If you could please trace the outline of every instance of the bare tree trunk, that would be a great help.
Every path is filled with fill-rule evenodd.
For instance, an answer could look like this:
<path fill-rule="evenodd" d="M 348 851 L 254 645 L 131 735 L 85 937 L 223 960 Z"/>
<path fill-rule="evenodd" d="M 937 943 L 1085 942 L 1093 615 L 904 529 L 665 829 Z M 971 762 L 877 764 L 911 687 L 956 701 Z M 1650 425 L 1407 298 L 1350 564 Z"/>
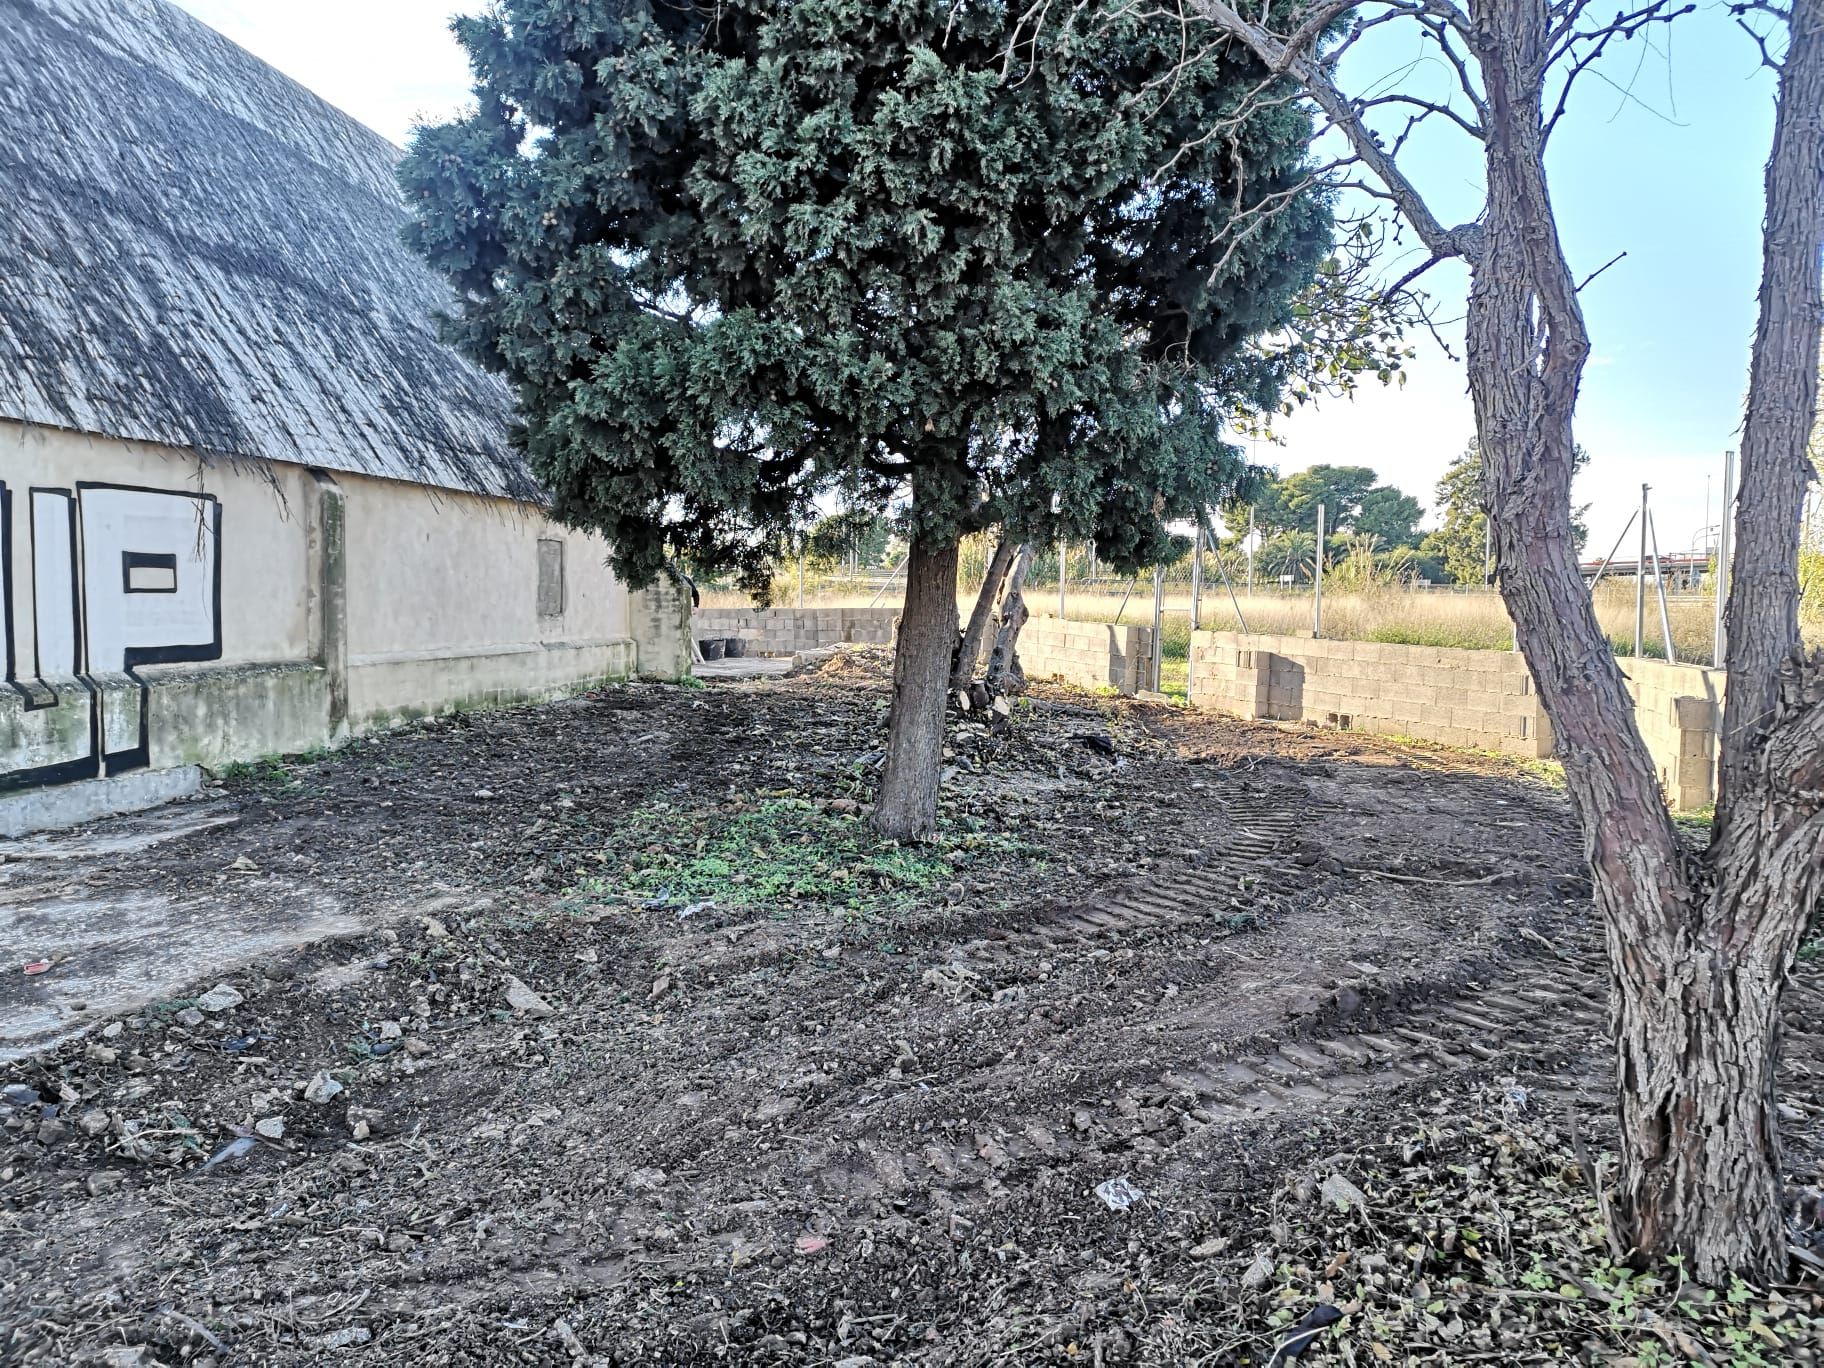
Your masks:
<path fill-rule="evenodd" d="M 906 597 L 897 635 L 893 669 L 893 690 L 886 761 L 871 822 L 882 835 L 901 841 L 927 840 L 935 835 L 948 679 L 958 635 L 956 595 L 959 549 L 956 539 L 935 545 L 921 533 L 912 540 L 907 569 Z"/>
<path fill-rule="evenodd" d="M 1192 0 L 1195 8 L 1279 73 L 1301 82 L 1438 260 L 1461 256 L 1471 268 L 1466 355 L 1502 593 L 1556 736 L 1607 933 L 1622 1135 L 1618 1233 L 1645 1257 L 1683 1256 L 1685 1273 L 1711 1283 L 1738 1273 L 1772 1281 L 1785 1267 L 1774 1087 L 1781 994 L 1804 923 L 1824 885 L 1824 661 L 1800 659 L 1793 602 L 1805 428 L 1816 408 L 1815 354 L 1821 318 L 1819 252 L 1824 240 L 1824 0 L 1793 0 L 1768 185 L 1763 284 L 1744 446 L 1755 444 L 1736 521 L 1742 573 L 1730 595 L 1731 640 L 1721 799 L 1711 848 L 1691 851 L 1671 823 L 1628 691 L 1579 574 L 1571 532 L 1572 418 L 1590 344 L 1546 188 L 1544 143 L 1583 64 L 1566 54 L 1683 12 L 1663 3 L 1584 26 L 1582 8 L 1512 0 L 1417 6 L 1421 26 L 1454 68 L 1473 120 L 1446 113 L 1485 147 L 1487 198 L 1480 220 L 1446 229 L 1397 163 L 1400 144 L 1379 138 L 1335 81 L 1336 55 L 1314 56 L 1320 35 L 1351 3 L 1321 3 L 1294 29 L 1276 33 L 1223 0 Z M 1546 79 L 1558 70 L 1554 113 L 1545 117 Z"/>
<path fill-rule="evenodd" d="M 1017 548 L 1010 537 L 1003 535 L 998 541 L 963 635 L 951 674 L 951 690 L 966 690 L 974 680 L 988 623 Z"/>
<path fill-rule="evenodd" d="M 1017 651 L 1018 636 L 1030 615 L 1024 600 L 1023 588 L 1033 557 L 1031 545 L 1021 545 L 1009 576 L 998 619 L 996 636 L 984 680 L 991 693 L 1004 696 L 1023 691 L 1025 679 Z"/>
<path fill-rule="evenodd" d="M 1489 194 L 1481 259 L 1473 265 L 1467 337 L 1468 359 L 1503 594 L 1557 737 L 1567 779 L 1581 816 L 1598 905 L 1604 915 L 1613 980 L 1612 1021 L 1617 1054 L 1621 1159 L 1617 1213 L 1622 1236 L 1646 1256 L 1683 1255 L 1688 1273 L 1711 1282 L 1737 1271 L 1771 1279 L 1783 1272 L 1785 1258 L 1774 1089 L 1781 989 L 1819 883 L 1815 798 L 1802 802 L 1733 735 L 1725 753 L 1755 830 L 1783 807 L 1794 809 L 1779 827 L 1812 829 L 1810 851 L 1786 853 L 1720 841 L 1705 859 L 1686 849 L 1671 821 L 1622 676 L 1592 610 L 1570 539 L 1571 421 L 1589 342 L 1546 192 L 1538 71 L 1545 24 L 1533 0 L 1484 0 L 1475 17 L 1490 28 L 1482 63 L 1490 109 L 1486 140 Z M 1796 580 L 1764 563 L 1795 565 L 1803 480 L 1781 466 L 1777 491 L 1745 489 L 1740 521 L 1747 565 L 1761 560 L 1766 604 L 1756 669 L 1741 681 L 1746 703 L 1764 721 L 1775 686 L 1773 663 L 1796 646 Z M 1767 315 L 1756 348 L 1756 371 L 1811 370 L 1818 323 L 1814 305 L 1809 344 L 1790 347 L 1801 364 L 1766 356 Z M 1816 300 L 1819 225 L 1815 212 L 1809 230 L 1811 299 Z M 1803 422 L 1791 414 L 1775 426 L 1792 427 L 1793 460 L 1803 456 Z M 1789 409 L 1797 396 L 1762 392 L 1750 402 Z M 1821 99 L 1814 86 L 1807 106 L 1781 105 L 1783 116 L 1804 107 L 1815 127 Z M 1820 166 L 1815 136 L 1808 176 L 1816 199 Z M 1792 152 L 1777 144 L 1768 187 Z M 1732 672 L 1728 698 L 1732 717 L 1743 709 Z M 1778 292 L 1802 288 L 1788 271 L 1779 275 Z M 1777 317 L 1790 293 L 1763 302 Z M 1750 647 L 1731 644 L 1731 670 Z M 1762 776 L 1749 794 L 1745 771 Z"/>

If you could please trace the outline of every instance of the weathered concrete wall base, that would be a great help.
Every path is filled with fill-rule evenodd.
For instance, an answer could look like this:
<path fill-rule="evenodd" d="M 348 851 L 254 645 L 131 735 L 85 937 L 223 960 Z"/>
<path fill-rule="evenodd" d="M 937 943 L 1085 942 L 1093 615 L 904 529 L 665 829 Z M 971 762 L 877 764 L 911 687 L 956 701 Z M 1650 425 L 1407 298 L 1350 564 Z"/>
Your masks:
<path fill-rule="evenodd" d="M 13 838 L 44 830 L 77 825 L 103 817 L 142 810 L 199 792 L 202 782 L 202 769 L 193 765 L 173 769 L 136 771 L 107 778 L 42 787 L 0 797 L 0 837 Z"/>
<path fill-rule="evenodd" d="M 631 639 L 596 642 L 499 647 L 480 652 L 450 653 L 437 652 L 350 660 L 348 692 L 350 714 L 356 733 L 449 712 L 553 700 L 587 688 L 627 679 L 634 673 L 636 650 Z"/>
<path fill-rule="evenodd" d="M 696 638 L 740 637 L 749 654 L 787 656 L 840 644 L 892 644 L 899 608 L 887 607 L 725 608 L 698 609 L 691 619 L 691 630 Z"/>

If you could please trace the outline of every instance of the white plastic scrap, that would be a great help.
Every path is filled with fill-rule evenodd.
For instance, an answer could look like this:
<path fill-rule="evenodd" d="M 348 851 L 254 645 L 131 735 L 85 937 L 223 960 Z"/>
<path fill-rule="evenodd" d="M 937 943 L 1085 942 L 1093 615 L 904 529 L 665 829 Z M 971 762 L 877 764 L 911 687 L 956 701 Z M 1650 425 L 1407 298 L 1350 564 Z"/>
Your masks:
<path fill-rule="evenodd" d="M 1110 1210 L 1120 1211 L 1126 1210 L 1146 1195 L 1131 1182 L 1125 1174 L 1102 1182 L 1094 1189 L 1095 1195 L 1099 1197 Z"/>

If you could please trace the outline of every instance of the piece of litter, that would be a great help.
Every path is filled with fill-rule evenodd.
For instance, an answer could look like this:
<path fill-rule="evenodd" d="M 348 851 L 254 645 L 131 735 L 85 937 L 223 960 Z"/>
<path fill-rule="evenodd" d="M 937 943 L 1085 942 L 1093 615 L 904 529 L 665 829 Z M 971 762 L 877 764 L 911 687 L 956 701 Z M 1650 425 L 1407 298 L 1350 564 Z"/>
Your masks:
<path fill-rule="evenodd" d="M 1125 1174 L 1102 1182 L 1094 1189 L 1095 1195 L 1100 1198 L 1110 1210 L 1126 1210 L 1144 1197 L 1144 1193 L 1131 1182 Z"/>
<path fill-rule="evenodd" d="M 690 904 L 679 911 L 678 920 L 684 920 L 698 913 L 715 907 L 717 902 L 714 898 Z"/>
<path fill-rule="evenodd" d="M 47 959 L 28 962 L 23 967 L 24 975 L 33 976 L 43 974 L 53 967 L 53 961 Z"/>
<path fill-rule="evenodd" d="M 797 1238 L 794 1247 L 797 1252 L 804 1255 L 812 1255 L 820 1253 L 828 1248 L 829 1241 L 826 1237 L 813 1235 L 805 1235 Z"/>
<path fill-rule="evenodd" d="M 242 994 L 230 985 L 220 984 L 195 999 L 195 1006 L 204 1012 L 214 1014 L 220 1013 L 242 1004 L 245 1000 Z"/>
<path fill-rule="evenodd" d="M 232 1141 L 214 1154 L 202 1166 L 202 1170 L 208 1170 L 228 1160 L 242 1156 L 250 1152 L 255 1146 L 255 1140 L 248 1137 L 241 1137 Z"/>

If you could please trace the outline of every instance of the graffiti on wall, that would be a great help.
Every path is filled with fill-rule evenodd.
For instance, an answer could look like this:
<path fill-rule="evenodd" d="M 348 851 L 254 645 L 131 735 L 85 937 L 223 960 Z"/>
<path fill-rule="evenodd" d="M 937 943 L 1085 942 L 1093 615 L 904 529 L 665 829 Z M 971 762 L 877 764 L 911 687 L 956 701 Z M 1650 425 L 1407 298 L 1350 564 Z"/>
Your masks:
<path fill-rule="evenodd" d="M 0 603 L 4 603 L 5 685 L 24 702 L 7 772 L 0 773 L 0 790 L 41 786 L 127 772 L 150 764 L 150 691 L 137 672 L 142 665 L 216 660 L 221 657 L 220 503 L 213 495 L 89 482 L 67 488 L 12 489 L 0 481 Z M 30 613 L 30 660 L 23 659 L 19 617 Z"/>

